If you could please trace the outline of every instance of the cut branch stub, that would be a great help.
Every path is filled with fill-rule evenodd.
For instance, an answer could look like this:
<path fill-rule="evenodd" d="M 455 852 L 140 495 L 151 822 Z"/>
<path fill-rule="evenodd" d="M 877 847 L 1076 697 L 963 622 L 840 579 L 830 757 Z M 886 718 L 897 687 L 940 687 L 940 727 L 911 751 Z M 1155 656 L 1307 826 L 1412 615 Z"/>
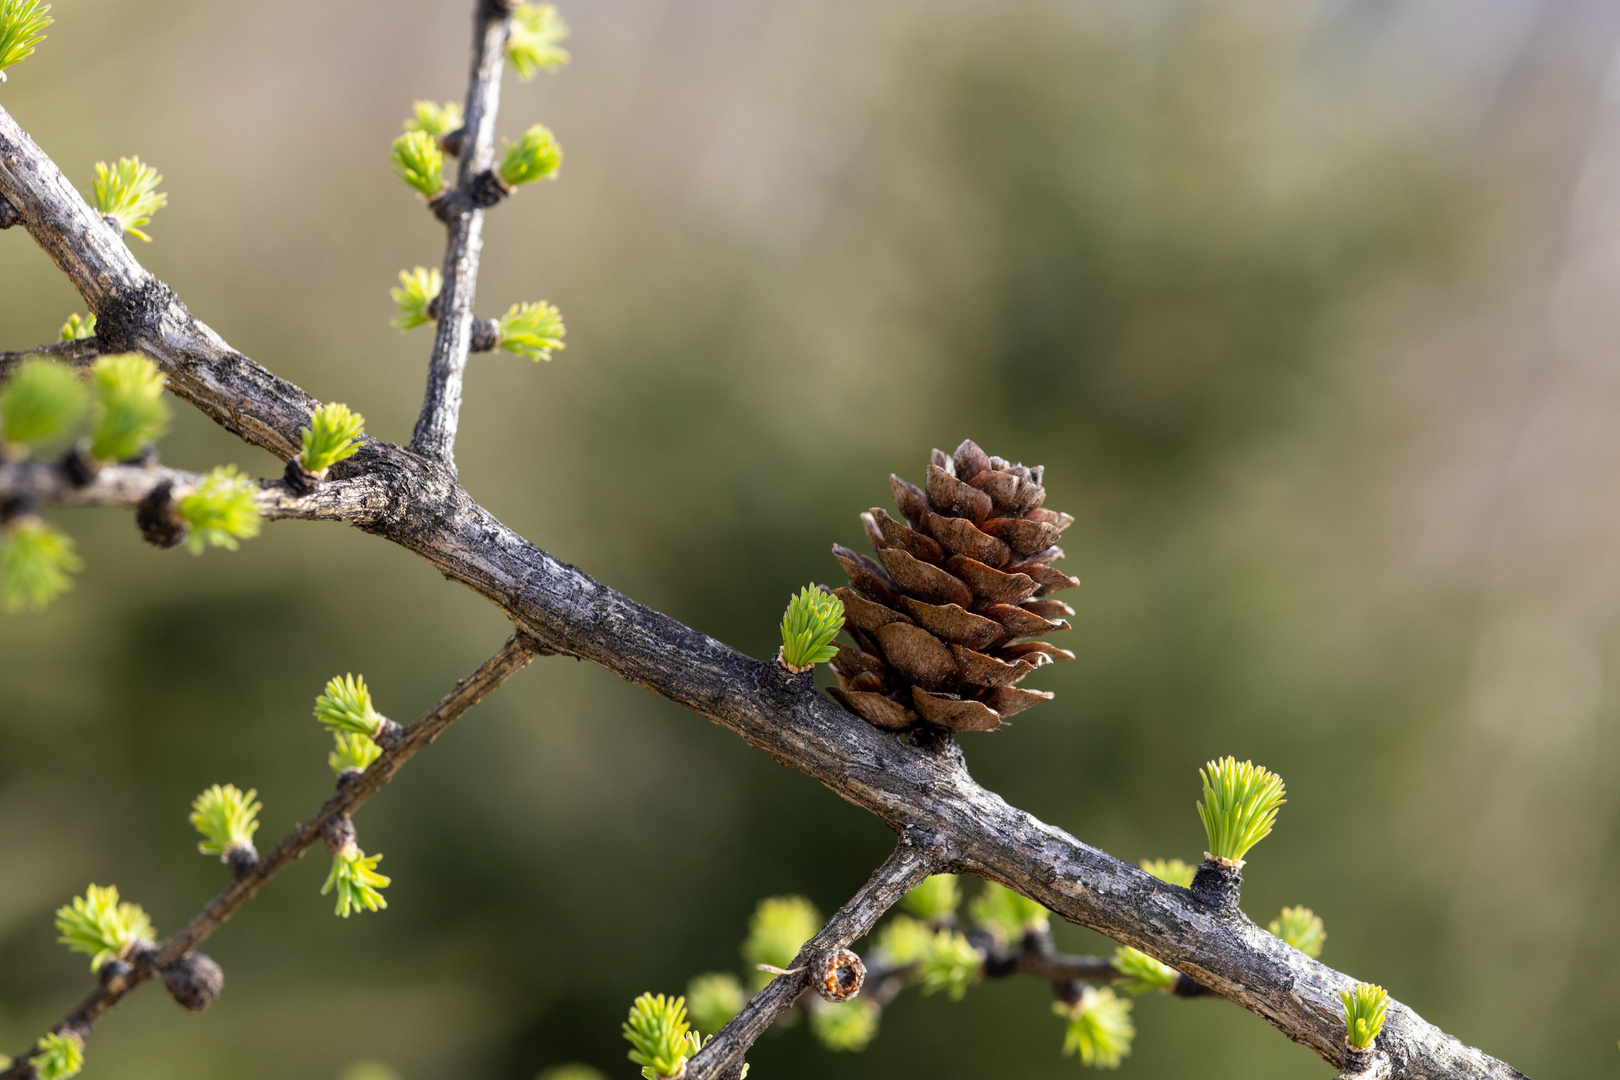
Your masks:
<path fill-rule="evenodd" d="M 845 603 L 847 626 L 859 647 L 833 665 L 840 684 L 829 691 L 842 705 L 880 728 L 896 730 L 926 726 L 949 731 L 994 730 L 1003 719 L 1053 695 L 1013 685 L 1047 661 L 1073 658 L 1069 652 L 1026 639 L 1069 627 L 1060 617 L 1074 613 L 1067 604 L 1035 598 L 1079 583 L 1047 565 L 1064 554 L 1055 542 L 1073 518 L 1043 508 L 1042 471 L 992 457 L 968 439 L 950 456 L 934 450 L 923 489 L 891 474 L 891 487 L 904 524 L 877 507 L 860 515 L 877 560 L 836 545 L 833 551 L 850 578 L 851 588 L 836 590 Z"/>

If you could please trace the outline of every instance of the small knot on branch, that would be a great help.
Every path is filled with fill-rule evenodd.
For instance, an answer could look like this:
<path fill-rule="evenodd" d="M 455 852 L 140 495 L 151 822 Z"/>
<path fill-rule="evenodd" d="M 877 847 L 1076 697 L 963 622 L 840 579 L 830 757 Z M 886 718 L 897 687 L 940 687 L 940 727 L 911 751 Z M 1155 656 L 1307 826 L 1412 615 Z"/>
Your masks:
<path fill-rule="evenodd" d="M 188 1010 L 194 1012 L 202 1011 L 218 997 L 223 987 L 224 977 L 222 969 L 212 958 L 202 953 L 191 953 L 163 968 L 160 973 L 164 983 L 174 1000 Z"/>
<path fill-rule="evenodd" d="M 822 998 L 830 1002 L 838 1003 L 846 1001 L 858 994 L 864 984 L 866 973 L 865 965 L 857 954 L 846 948 L 824 951 L 810 965 L 813 985 Z"/>
<path fill-rule="evenodd" d="M 0 230 L 8 229 L 20 223 L 22 219 L 19 211 L 8 201 L 4 197 L 0 197 Z"/>
<path fill-rule="evenodd" d="M 465 127 L 460 127 L 440 137 L 440 145 L 446 155 L 459 158 L 464 144 L 466 133 Z"/>
<path fill-rule="evenodd" d="M 163 481 L 142 498 L 136 507 L 135 520 L 143 539 L 152 546 L 162 549 L 174 548 L 184 541 L 189 531 L 188 527 L 175 511 L 175 503 L 172 495 L 173 485 L 171 481 Z"/>
<path fill-rule="evenodd" d="M 494 351 L 501 343 L 501 333 L 497 319 L 474 319 L 471 325 L 469 347 L 471 352 L 480 353 Z"/>
<path fill-rule="evenodd" d="M 324 844 L 331 855 L 336 856 L 345 851 L 357 847 L 357 832 L 349 816 L 339 816 L 328 821 L 322 827 L 321 833 Z"/>
<path fill-rule="evenodd" d="M 282 479 L 291 492 L 299 496 L 306 496 L 313 493 L 320 484 L 322 478 L 316 476 L 304 467 L 300 458 L 296 457 L 287 462 Z"/>
<path fill-rule="evenodd" d="M 466 184 L 466 196 L 473 206 L 486 209 L 496 205 L 511 195 L 514 189 L 494 169 L 487 169 L 471 177 Z"/>
<path fill-rule="evenodd" d="M 1198 869 L 1190 889 L 1195 900 L 1222 913 L 1236 913 L 1239 909 L 1242 882 L 1241 861 L 1212 856 L 1208 853 Z"/>
<path fill-rule="evenodd" d="M 231 871 L 235 880 L 239 881 L 250 875 L 257 869 L 259 862 L 258 852 L 250 841 L 229 846 L 224 853 L 224 860 Z"/>

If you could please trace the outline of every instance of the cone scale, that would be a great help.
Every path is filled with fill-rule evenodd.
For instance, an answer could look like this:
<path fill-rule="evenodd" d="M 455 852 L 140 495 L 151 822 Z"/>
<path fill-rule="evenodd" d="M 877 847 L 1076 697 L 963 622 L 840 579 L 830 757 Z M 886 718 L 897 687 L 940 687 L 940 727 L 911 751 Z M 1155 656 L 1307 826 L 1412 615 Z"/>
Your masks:
<path fill-rule="evenodd" d="M 847 572 L 851 586 L 834 590 L 845 605 L 846 629 L 858 647 L 840 644 L 831 664 L 839 683 L 828 692 L 844 706 L 881 729 L 905 731 L 928 726 L 954 731 L 990 731 L 1006 718 L 1054 695 L 1015 685 L 1041 665 L 1074 656 L 1038 638 L 1070 626 L 1062 619 L 1074 610 L 1051 595 L 1080 583 L 1050 566 L 1064 554 L 1056 542 L 1073 517 L 1043 508 L 1042 467 L 1029 468 L 987 455 L 969 439 L 950 456 L 934 449 L 923 489 L 890 475 L 895 501 L 903 521 L 876 507 L 860 516 L 876 558 L 836 545 L 832 551 Z"/>

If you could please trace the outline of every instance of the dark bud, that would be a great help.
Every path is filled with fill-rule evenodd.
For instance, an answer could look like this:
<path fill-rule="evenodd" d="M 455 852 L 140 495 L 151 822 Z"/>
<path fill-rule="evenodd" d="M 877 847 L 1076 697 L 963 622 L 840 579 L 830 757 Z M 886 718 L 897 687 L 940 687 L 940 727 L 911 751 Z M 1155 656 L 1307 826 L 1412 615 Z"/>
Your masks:
<path fill-rule="evenodd" d="M 189 1011 L 200 1012 L 218 997 L 223 987 L 224 977 L 221 967 L 204 953 L 191 953 L 160 971 L 162 978 L 172 997 Z"/>
<path fill-rule="evenodd" d="M 513 190 L 495 170 L 487 169 L 472 177 L 466 184 L 466 196 L 475 207 L 488 208 L 495 206 L 509 196 Z"/>
<path fill-rule="evenodd" d="M 404 735 L 404 728 L 396 722 L 384 717 L 377 731 L 372 737 L 373 741 L 385 750 L 390 750 L 399 745 Z"/>
<path fill-rule="evenodd" d="M 1078 1003 L 1082 997 L 1087 984 L 1083 979 L 1075 979 L 1053 983 L 1054 994 L 1057 999 L 1067 1005 L 1072 1006 Z"/>
<path fill-rule="evenodd" d="M 108 214 L 104 214 L 101 219 L 113 230 L 115 234 L 121 237 L 124 235 L 124 229 L 120 220 L 115 216 Z"/>
<path fill-rule="evenodd" d="M 304 468 L 300 458 L 295 457 L 287 463 L 283 476 L 284 481 L 289 489 L 296 495 L 303 496 L 313 493 L 322 480 Z"/>
<path fill-rule="evenodd" d="M 37 512 L 36 501 L 30 495 L 18 495 L 0 501 L 0 527 L 22 518 L 36 516 Z"/>
<path fill-rule="evenodd" d="M 224 860 L 236 880 L 240 880 L 248 876 L 257 868 L 259 860 L 257 851 L 250 842 L 231 846 L 224 853 Z"/>
<path fill-rule="evenodd" d="M 8 229 L 20 223 L 22 219 L 20 214 L 11 203 L 4 198 L 0 196 L 0 230 Z"/>
<path fill-rule="evenodd" d="M 493 351 L 500 343 L 500 333 L 497 321 L 493 319 L 474 319 L 471 326 L 469 348 L 471 352 L 478 353 Z"/>
<path fill-rule="evenodd" d="M 846 947 L 821 953 L 811 964 L 812 982 L 816 990 L 825 1000 L 836 1003 L 846 1001 L 858 994 L 865 981 L 866 970 L 859 956 Z"/>
<path fill-rule="evenodd" d="M 448 133 L 440 139 L 440 145 L 445 154 L 458 158 L 463 148 L 466 131 L 464 127 Z"/>
<path fill-rule="evenodd" d="M 329 820 L 322 828 L 322 836 L 329 853 L 335 856 L 356 842 L 357 836 L 353 823 L 346 815 Z"/>
<path fill-rule="evenodd" d="M 448 187 L 428 201 L 427 206 L 442 223 L 449 224 L 462 215 L 471 211 L 475 207 L 458 187 Z"/>
<path fill-rule="evenodd" d="M 441 313 L 440 304 L 440 300 L 442 296 L 442 291 L 431 300 L 425 310 L 429 318 L 436 322 L 439 320 Z"/>
<path fill-rule="evenodd" d="M 1227 860 L 1210 857 L 1202 862 L 1195 876 L 1191 889 L 1194 899 L 1223 913 L 1232 913 L 1238 911 L 1242 881 L 1241 869 L 1238 864 Z"/>
<path fill-rule="evenodd" d="M 145 542 L 161 549 L 171 548 L 181 544 L 188 532 L 188 527 L 174 512 L 171 481 L 164 481 L 155 487 L 137 504 L 135 520 Z"/>
<path fill-rule="evenodd" d="M 101 983 L 106 984 L 120 978 L 125 977 L 132 973 L 133 969 L 129 963 L 122 959 L 114 959 L 102 965 L 98 973 Z"/>
<path fill-rule="evenodd" d="M 93 482 L 99 471 L 100 465 L 89 454 L 86 447 L 76 445 L 62 459 L 60 467 L 68 480 L 74 487 L 84 487 Z"/>
<path fill-rule="evenodd" d="M 358 769 L 348 768 L 340 772 L 337 778 L 336 785 L 339 791 L 343 790 L 363 775 L 363 771 Z"/>
<path fill-rule="evenodd" d="M 1206 987 L 1190 978 L 1184 974 L 1178 973 L 1172 992 L 1174 996 L 1183 997 L 1192 997 L 1205 996 L 1211 992 Z"/>
<path fill-rule="evenodd" d="M 155 443 L 147 443 L 133 456 L 122 460 L 119 464 L 141 467 L 150 467 L 159 463 L 159 453 Z"/>

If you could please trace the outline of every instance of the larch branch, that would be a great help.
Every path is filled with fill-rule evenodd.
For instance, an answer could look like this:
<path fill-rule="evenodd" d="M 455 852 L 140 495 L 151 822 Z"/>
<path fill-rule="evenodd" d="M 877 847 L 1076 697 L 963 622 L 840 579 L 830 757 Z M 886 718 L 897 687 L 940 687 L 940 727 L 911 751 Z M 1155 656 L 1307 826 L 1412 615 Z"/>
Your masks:
<path fill-rule="evenodd" d="M 384 750 L 365 772 L 339 782 L 335 792 L 316 813 L 259 858 L 254 868 L 233 882 L 178 931 L 158 944 L 155 950 L 141 955 L 125 970 L 105 980 L 52 1031 L 87 1039 L 96 1021 L 133 989 L 193 951 L 283 869 L 292 864 L 320 839 L 325 826 L 349 815 L 386 784 L 411 757 L 434 741 L 445 728 L 545 650 L 520 632 L 509 638 L 502 649 L 461 682 L 443 700 L 406 729 L 398 742 Z M 0 1080 L 32 1080 L 31 1048 L 0 1074 Z"/>

